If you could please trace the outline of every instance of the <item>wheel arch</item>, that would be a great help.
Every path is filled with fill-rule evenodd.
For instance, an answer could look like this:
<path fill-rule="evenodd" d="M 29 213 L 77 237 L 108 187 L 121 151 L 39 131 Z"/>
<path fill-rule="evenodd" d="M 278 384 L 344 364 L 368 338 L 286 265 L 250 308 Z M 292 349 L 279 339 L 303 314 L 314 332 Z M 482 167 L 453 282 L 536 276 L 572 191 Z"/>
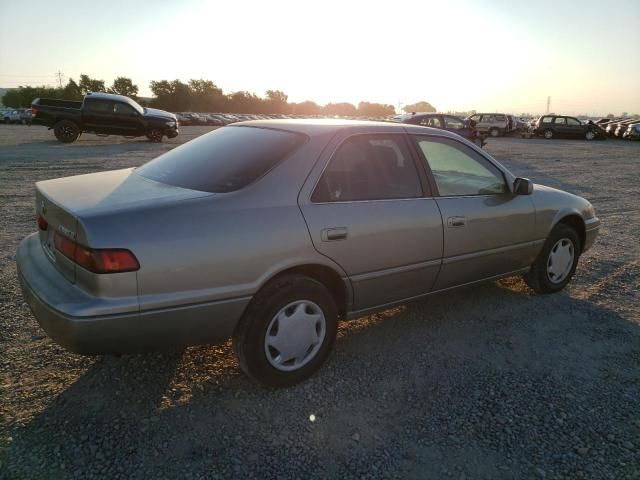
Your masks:
<path fill-rule="evenodd" d="M 586 228 L 585 223 L 581 215 L 572 211 L 571 213 L 566 213 L 555 220 L 553 228 L 557 225 L 561 224 L 566 225 L 574 229 L 578 234 L 580 240 L 581 246 L 580 244 L 581 252 L 584 248 L 586 237 Z"/>
<path fill-rule="evenodd" d="M 258 291 L 263 289 L 270 282 L 284 275 L 291 274 L 298 274 L 306 276 L 315 280 L 321 283 L 328 289 L 336 304 L 340 318 L 345 318 L 350 306 L 352 303 L 352 292 L 350 283 L 346 277 L 341 276 L 336 269 L 324 264 L 316 263 L 307 263 L 285 268 L 275 273 L 260 285 Z"/>

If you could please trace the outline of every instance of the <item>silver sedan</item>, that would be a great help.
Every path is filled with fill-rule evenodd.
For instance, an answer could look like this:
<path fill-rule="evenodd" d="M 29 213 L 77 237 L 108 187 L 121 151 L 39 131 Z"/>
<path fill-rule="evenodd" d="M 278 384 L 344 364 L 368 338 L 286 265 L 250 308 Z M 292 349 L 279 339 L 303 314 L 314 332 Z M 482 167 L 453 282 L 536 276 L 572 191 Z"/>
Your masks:
<path fill-rule="evenodd" d="M 16 259 L 24 296 L 42 327 L 60 344 L 78 353 L 122 353 L 176 346 L 219 342 L 231 337 L 244 372 L 268 385 L 287 386 L 308 377 L 325 362 L 335 339 L 338 320 L 356 317 L 371 311 L 471 283 L 520 274 L 537 293 L 559 292 L 572 278 L 580 255 L 593 245 L 600 223 L 586 199 L 516 177 L 488 154 L 455 134 L 424 127 L 374 122 L 277 120 L 245 122 L 221 128 L 165 153 L 141 167 L 44 181 L 36 184 L 37 232 L 22 241 Z"/>

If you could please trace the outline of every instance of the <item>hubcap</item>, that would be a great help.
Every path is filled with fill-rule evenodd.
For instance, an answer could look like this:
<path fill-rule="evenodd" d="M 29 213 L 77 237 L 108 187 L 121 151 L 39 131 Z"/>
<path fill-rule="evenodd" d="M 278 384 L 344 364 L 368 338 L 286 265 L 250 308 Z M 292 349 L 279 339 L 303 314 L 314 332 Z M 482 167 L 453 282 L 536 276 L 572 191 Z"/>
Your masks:
<path fill-rule="evenodd" d="M 545 131 L 544 136 L 548 139 L 552 138 L 553 134 L 551 131 Z"/>
<path fill-rule="evenodd" d="M 266 357 L 270 364 L 275 368 L 282 371 L 292 371 L 300 368 L 313 359 L 322 345 L 326 332 L 326 322 L 324 314 L 318 305 L 308 300 L 301 300 L 290 303 L 280 310 L 271 320 L 266 331 L 264 346 Z"/>
<path fill-rule="evenodd" d="M 559 240 L 550 251 L 547 263 L 547 274 L 550 281 L 555 284 L 560 283 L 568 276 L 572 268 L 574 259 L 574 244 L 568 239 L 564 238 Z"/>
<path fill-rule="evenodd" d="M 595 136 L 596 135 L 592 132 L 590 131 L 586 133 L 586 139 L 588 140 L 592 140 Z"/>

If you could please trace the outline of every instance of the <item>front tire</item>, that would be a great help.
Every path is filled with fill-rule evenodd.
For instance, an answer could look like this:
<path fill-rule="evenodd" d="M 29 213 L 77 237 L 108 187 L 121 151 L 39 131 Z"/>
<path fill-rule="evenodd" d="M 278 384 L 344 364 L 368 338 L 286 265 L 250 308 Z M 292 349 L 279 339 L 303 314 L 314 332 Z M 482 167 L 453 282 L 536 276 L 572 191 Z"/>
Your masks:
<path fill-rule="evenodd" d="M 146 134 L 146 138 L 147 136 L 148 140 L 154 143 L 161 143 L 163 135 L 161 130 L 157 129 L 150 129 Z"/>
<path fill-rule="evenodd" d="M 548 129 L 544 131 L 543 135 L 545 139 L 552 139 L 554 135 L 553 131 L 549 129 Z"/>
<path fill-rule="evenodd" d="M 553 229 L 545 242 L 542 250 L 528 273 L 524 275 L 525 282 L 537 293 L 555 293 L 563 289 L 571 280 L 575 272 L 581 251 L 581 243 L 577 232 L 571 226 L 560 224 Z"/>
<path fill-rule="evenodd" d="M 58 140 L 63 143 L 73 143 L 80 135 L 81 131 L 77 124 L 69 120 L 62 120 L 55 124 L 53 128 L 54 134 Z"/>
<path fill-rule="evenodd" d="M 496 137 L 500 136 L 500 132 L 501 133 L 499 129 L 495 127 L 491 127 L 489 131 L 490 136 L 495 138 Z"/>
<path fill-rule="evenodd" d="M 593 131 L 590 130 L 585 133 L 585 139 L 589 141 L 590 141 L 594 140 L 596 135 L 595 134 Z"/>
<path fill-rule="evenodd" d="M 275 387 L 289 386 L 304 380 L 310 376 L 324 363 L 330 352 L 336 336 L 338 316 L 336 304 L 330 293 L 322 283 L 302 275 L 293 274 L 280 276 L 270 282 L 258 292 L 249 305 L 236 329 L 233 338 L 233 346 L 241 367 L 248 376 L 261 383 Z"/>

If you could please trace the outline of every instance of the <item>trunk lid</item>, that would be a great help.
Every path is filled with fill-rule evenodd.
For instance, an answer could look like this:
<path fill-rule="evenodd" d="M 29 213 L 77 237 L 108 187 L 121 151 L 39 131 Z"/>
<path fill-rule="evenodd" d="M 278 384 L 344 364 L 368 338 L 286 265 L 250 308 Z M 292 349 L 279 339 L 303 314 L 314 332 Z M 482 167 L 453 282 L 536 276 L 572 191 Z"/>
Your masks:
<path fill-rule="evenodd" d="M 62 235 L 83 246 L 92 247 L 90 240 L 91 236 L 83 223 L 83 217 L 115 212 L 125 215 L 128 210 L 171 203 L 178 201 L 212 195 L 211 193 L 196 191 L 164 184 L 135 174 L 134 168 L 103 172 L 36 182 L 36 213 L 47 221 L 48 228 L 39 232 L 41 244 L 48 258 L 71 283 L 76 283 L 76 269 L 82 269 L 56 249 L 55 240 L 56 235 Z M 112 248 L 120 248 L 124 245 L 111 245 Z"/>

